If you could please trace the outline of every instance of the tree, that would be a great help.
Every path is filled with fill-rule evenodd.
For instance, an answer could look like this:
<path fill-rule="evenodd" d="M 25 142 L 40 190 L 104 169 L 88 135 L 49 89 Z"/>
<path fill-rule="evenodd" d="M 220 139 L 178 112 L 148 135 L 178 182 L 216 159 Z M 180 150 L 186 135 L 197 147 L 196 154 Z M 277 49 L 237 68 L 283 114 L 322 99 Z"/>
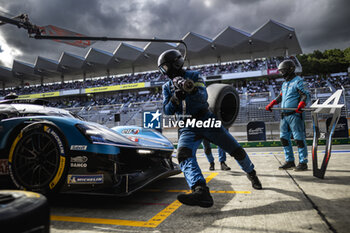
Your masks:
<path fill-rule="evenodd" d="M 347 63 L 350 64 L 350 46 L 348 49 L 347 47 L 344 51 L 344 58 Z"/>
<path fill-rule="evenodd" d="M 303 68 L 302 75 L 313 75 L 317 74 L 320 75 L 324 75 L 341 72 L 346 72 L 350 64 L 350 47 L 343 51 L 339 49 L 334 49 L 326 50 L 322 53 L 323 52 L 316 50 L 312 53 L 308 54 L 296 55 L 301 64 Z"/>

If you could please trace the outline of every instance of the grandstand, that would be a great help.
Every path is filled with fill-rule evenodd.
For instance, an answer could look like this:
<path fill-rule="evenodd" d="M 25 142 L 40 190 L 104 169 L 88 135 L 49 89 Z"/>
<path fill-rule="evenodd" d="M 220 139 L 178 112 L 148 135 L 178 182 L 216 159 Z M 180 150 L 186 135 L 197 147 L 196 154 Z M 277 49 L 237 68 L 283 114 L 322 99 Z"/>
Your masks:
<path fill-rule="evenodd" d="M 166 49 L 175 48 L 183 51 L 182 45 L 152 42 L 141 48 L 123 43 L 118 46 L 113 53 L 93 48 L 83 57 L 66 52 L 62 53 L 60 60 L 56 61 L 39 56 L 34 65 L 15 60 L 12 68 L 0 67 L 0 80 L 2 84 L 1 97 L 13 92 L 17 93 L 20 98 L 50 98 L 50 106 L 64 108 L 88 120 L 104 124 L 108 126 L 121 125 L 142 125 L 142 112 L 161 108 L 162 102 L 161 85 L 168 79 L 156 71 L 157 56 Z M 229 83 L 234 86 L 239 93 L 241 101 L 240 112 L 235 123 L 238 127 L 252 121 L 261 121 L 275 123 L 279 121 L 279 114 L 258 110 L 263 107 L 279 94 L 283 80 L 276 75 L 278 64 L 286 57 L 293 59 L 297 65 L 297 72 L 301 72 L 302 68 L 296 57 L 289 54 L 298 54 L 302 52 L 294 29 L 272 20 L 271 20 L 251 34 L 232 27 L 228 27 L 212 39 L 192 32 L 187 33 L 183 38 L 188 47 L 186 63 L 187 69 L 195 69 L 199 71 L 209 85 L 215 82 Z M 350 96 L 350 82 L 347 73 L 331 74 L 327 80 L 317 76 L 304 77 L 314 99 L 319 98 L 324 99 L 328 97 L 337 89 L 346 88 L 346 96 Z M 350 106 L 342 113 L 347 116 Z M 276 133 L 271 130 L 271 136 L 274 137 Z M 306 119 L 311 120 L 308 113 Z M 121 116 L 117 121 L 115 116 Z"/>

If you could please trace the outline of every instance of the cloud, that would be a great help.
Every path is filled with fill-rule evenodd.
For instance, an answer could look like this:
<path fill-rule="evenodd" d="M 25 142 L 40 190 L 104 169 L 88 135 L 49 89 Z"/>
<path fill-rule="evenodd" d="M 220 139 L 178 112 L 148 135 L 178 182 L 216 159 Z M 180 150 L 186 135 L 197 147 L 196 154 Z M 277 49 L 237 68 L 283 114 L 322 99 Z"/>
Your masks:
<path fill-rule="evenodd" d="M 15 48 L 8 45 L 6 40 L 5 40 L 3 35 L 0 32 L 0 65 L 3 66 L 9 67 L 12 66 L 13 60 L 14 57 L 21 56 L 22 54 L 20 50 Z"/>
<path fill-rule="evenodd" d="M 24 1 L 14 0 L 10 1 L 0 0 L 2 8 L 13 14 L 27 13 L 34 24 L 43 25 L 51 24 L 89 35 L 100 36 L 135 37 L 153 37 L 179 39 L 183 37 L 187 32 L 192 31 L 212 38 L 229 25 L 251 33 L 270 19 L 274 20 L 295 28 L 301 45 L 304 52 L 310 52 L 315 49 L 344 48 L 348 45 L 350 15 L 347 11 L 350 1 L 344 0 L 320 0 L 316 1 L 302 0 L 288 1 L 266 0 L 170 0 L 163 1 L 151 0 L 131 0 L 127 1 L 115 0 L 85 0 L 63 1 L 28 0 Z M 4 39 L 10 48 L 17 50 L 21 53 L 12 54 L 13 58 L 33 62 L 38 55 L 57 60 L 63 51 L 69 51 L 78 55 L 85 55 L 88 49 L 82 49 L 48 41 L 29 39 L 25 31 L 9 25 L 0 28 Z M 117 47 L 118 42 L 97 42 L 94 47 L 111 51 Z M 144 43 L 136 45 L 142 47 Z"/>

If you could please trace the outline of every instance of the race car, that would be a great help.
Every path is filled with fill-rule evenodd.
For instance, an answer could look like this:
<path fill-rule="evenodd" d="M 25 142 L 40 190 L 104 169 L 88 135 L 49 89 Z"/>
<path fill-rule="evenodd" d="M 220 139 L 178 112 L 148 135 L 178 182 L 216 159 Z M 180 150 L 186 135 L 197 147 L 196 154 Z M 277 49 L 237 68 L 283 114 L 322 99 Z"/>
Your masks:
<path fill-rule="evenodd" d="M 49 195 L 56 193 L 70 193 L 105 194 L 121 196 L 129 195 L 155 180 L 179 174 L 181 171 L 178 165 L 172 162 L 172 156 L 174 148 L 171 142 L 158 131 L 134 126 L 125 126 L 109 128 L 99 124 L 85 121 L 66 110 L 45 106 L 41 100 L 19 100 L 13 99 L 0 102 L 0 188 L 7 188 L 10 184 L 19 189 L 27 190 Z"/>

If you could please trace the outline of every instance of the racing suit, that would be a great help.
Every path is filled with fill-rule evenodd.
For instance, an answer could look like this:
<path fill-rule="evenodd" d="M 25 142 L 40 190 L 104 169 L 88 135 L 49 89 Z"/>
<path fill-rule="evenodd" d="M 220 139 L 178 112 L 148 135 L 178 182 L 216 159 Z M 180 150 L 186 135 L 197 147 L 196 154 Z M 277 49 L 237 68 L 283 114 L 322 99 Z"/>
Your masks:
<path fill-rule="evenodd" d="M 202 143 L 205 155 L 206 156 L 209 163 L 213 163 L 214 161 L 214 156 L 213 158 L 210 142 L 205 139 L 204 139 Z M 226 160 L 226 154 L 224 150 L 220 147 L 218 147 L 218 152 L 219 162 L 225 162 Z"/>
<path fill-rule="evenodd" d="M 181 169 L 190 188 L 193 189 L 196 185 L 206 184 L 205 180 L 196 159 L 196 151 L 203 138 L 217 145 L 227 152 L 236 159 L 241 168 L 247 173 L 254 172 L 254 166 L 244 150 L 229 132 L 222 126 L 219 128 L 201 128 L 194 126 L 179 128 L 179 137 L 177 151 L 177 155 Z M 192 80 L 198 90 L 191 94 L 187 94 L 184 100 L 178 104 L 170 100 L 174 94 L 175 90 L 173 81 L 170 80 L 162 86 L 163 95 L 163 113 L 167 115 L 190 115 L 198 121 L 199 120 L 205 121 L 210 118 L 215 118 L 215 115 L 208 110 L 208 105 L 207 100 L 208 96 L 204 80 L 199 76 L 199 72 L 195 71 L 185 71 L 183 78 Z"/>
<path fill-rule="evenodd" d="M 308 156 L 307 148 L 305 130 L 304 113 L 298 113 L 294 111 L 289 111 L 283 110 L 282 113 L 280 123 L 280 136 L 282 145 L 284 149 L 285 157 L 286 162 L 290 162 L 294 161 L 294 157 L 291 140 L 291 134 L 296 142 L 298 148 L 299 160 L 300 163 L 308 163 L 307 154 Z M 282 85 L 282 89 L 279 95 L 276 99 L 277 103 L 281 103 L 281 108 L 297 108 L 299 103 L 304 100 L 305 104 L 310 98 L 309 93 L 304 87 L 303 80 L 300 76 L 296 76 L 289 81 L 285 81 Z"/>

